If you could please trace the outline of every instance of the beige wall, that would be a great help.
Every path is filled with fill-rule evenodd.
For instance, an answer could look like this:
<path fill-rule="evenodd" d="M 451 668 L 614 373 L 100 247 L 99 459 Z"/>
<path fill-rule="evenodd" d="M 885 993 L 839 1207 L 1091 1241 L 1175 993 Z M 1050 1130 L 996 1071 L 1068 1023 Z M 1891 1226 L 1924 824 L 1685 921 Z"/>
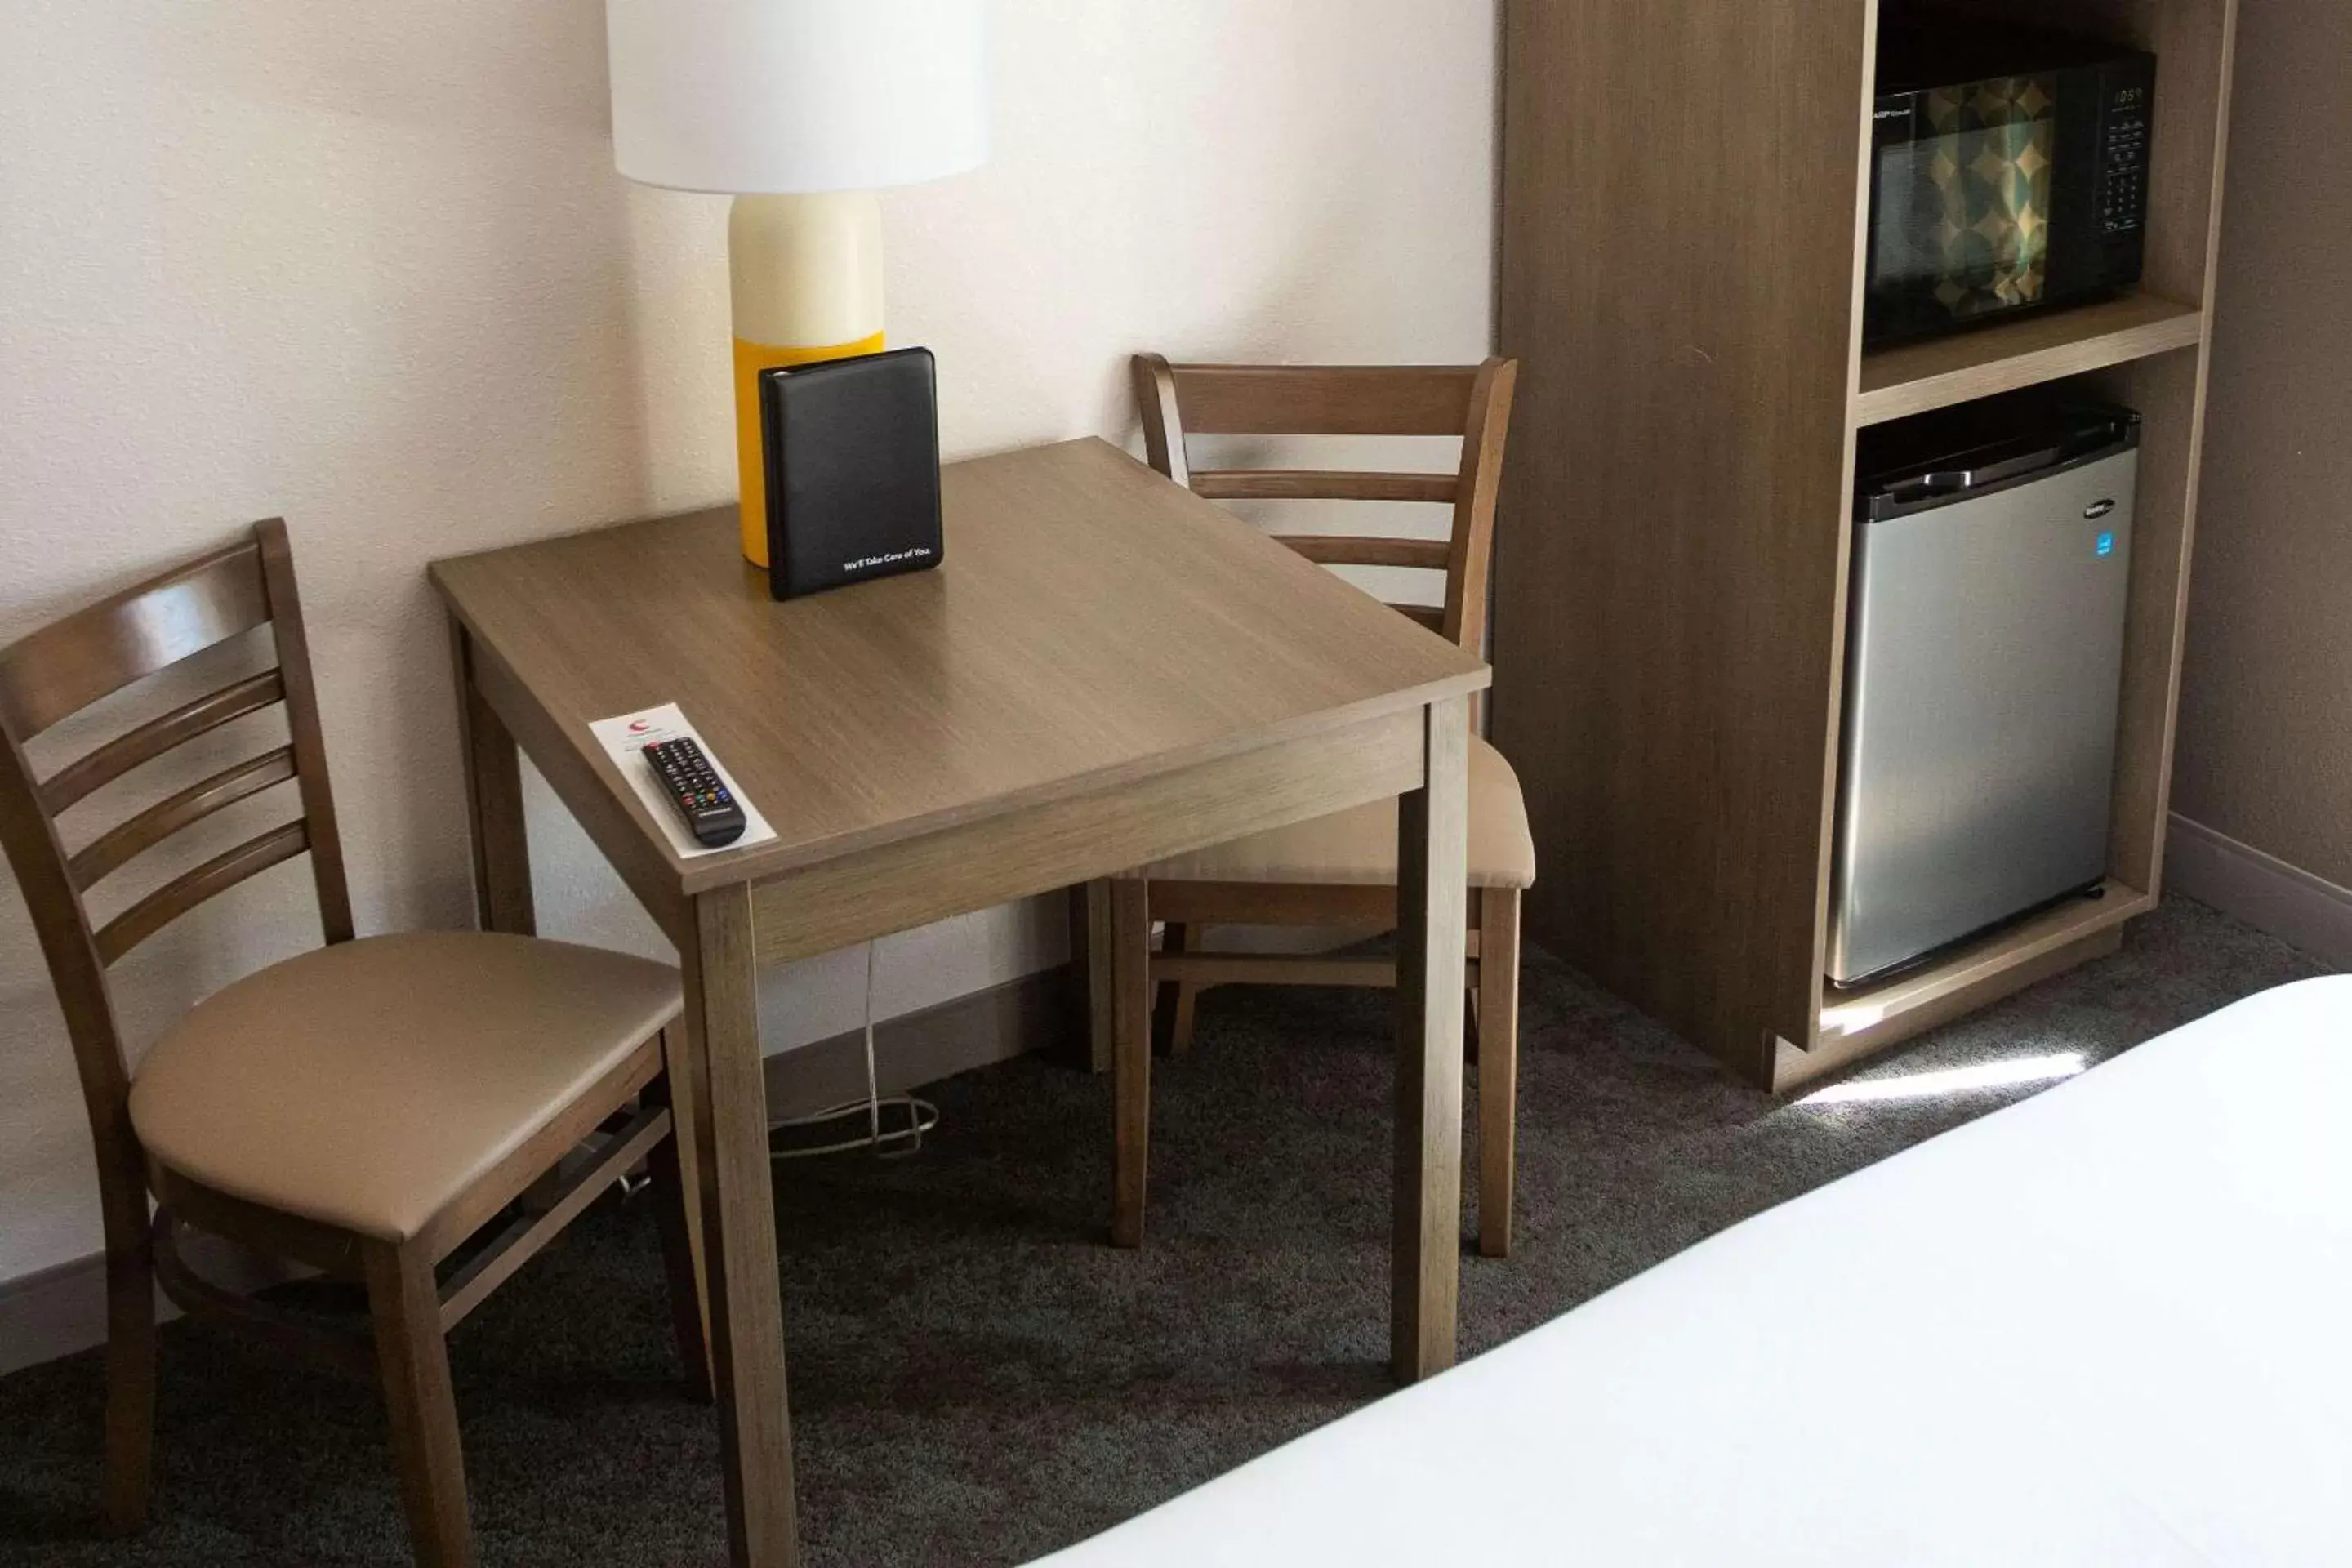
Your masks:
<path fill-rule="evenodd" d="M 2340 0 L 2258 0 L 2243 5 L 2199 539 L 2195 558 L 2174 807 L 2182 815 L 2341 887 L 2352 885 L 2352 6 Z"/>
<path fill-rule="evenodd" d="M 289 516 L 304 578 L 362 931 L 463 923 L 469 910 L 441 629 L 421 577 L 426 559 L 731 494 L 723 201 L 628 187 L 610 168 L 601 6 L 593 0 L 216 0 L 168 6 L 16 0 L 0 55 L 0 641 L 270 512 Z M 1011 0 L 1001 6 L 999 151 L 980 174 L 886 195 L 892 335 L 939 353 L 944 442 L 955 455 L 1089 432 L 1129 437 L 1123 356 L 1146 345 L 1189 354 L 1403 361 L 1477 357 L 1488 335 L 1494 16 L 1486 0 Z M 19 900 L 0 891 L 0 1280 L 90 1251 L 98 1239 L 84 1123 L 54 1005 Z M 140 952 L 124 969 L 134 1035 L 313 931 L 299 866 L 271 872 Z M 906 1011 L 1058 961 L 1058 915 L 1035 909 L 987 912 L 885 945 L 884 1012 Z M 532 811 L 548 929 L 656 950 L 658 941 L 543 790 Z M 772 1049 L 854 1026 L 864 971 L 854 952 L 772 976 L 762 1011 Z"/>

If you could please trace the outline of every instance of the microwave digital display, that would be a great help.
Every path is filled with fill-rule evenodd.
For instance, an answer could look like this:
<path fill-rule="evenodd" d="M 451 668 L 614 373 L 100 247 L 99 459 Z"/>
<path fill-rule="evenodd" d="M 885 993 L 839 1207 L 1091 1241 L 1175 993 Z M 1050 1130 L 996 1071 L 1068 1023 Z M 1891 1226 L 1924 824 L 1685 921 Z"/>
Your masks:
<path fill-rule="evenodd" d="M 2003 28 L 1962 42 L 1927 25 L 1896 24 L 1883 41 L 1875 110 L 1865 283 L 1864 340 L 1871 344 L 1954 329 L 1991 316 L 2098 297 L 2137 284 L 2143 261 L 2154 58 L 2053 36 Z M 1983 64 L 1995 59 L 2027 60 L 2025 67 L 1959 79 L 1933 80 L 1937 69 Z M 1989 24 L 1954 20 L 1941 25 L 1986 34 Z"/>

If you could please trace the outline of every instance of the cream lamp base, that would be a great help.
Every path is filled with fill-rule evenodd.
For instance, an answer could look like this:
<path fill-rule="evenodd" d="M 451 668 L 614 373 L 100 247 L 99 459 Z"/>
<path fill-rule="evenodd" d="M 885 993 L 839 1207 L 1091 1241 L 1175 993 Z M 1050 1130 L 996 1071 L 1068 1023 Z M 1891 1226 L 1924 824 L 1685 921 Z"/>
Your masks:
<path fill-rule="evenodd" d="M 883 346 L 882 229 L 878 204 L 871 191 L 802 195 L 745 195 L 734 198 L 729 227 L 742 552 L 755 566 L 768 564 L 765 477 L 758 379 L 763 370 L 879 351 Z"/>

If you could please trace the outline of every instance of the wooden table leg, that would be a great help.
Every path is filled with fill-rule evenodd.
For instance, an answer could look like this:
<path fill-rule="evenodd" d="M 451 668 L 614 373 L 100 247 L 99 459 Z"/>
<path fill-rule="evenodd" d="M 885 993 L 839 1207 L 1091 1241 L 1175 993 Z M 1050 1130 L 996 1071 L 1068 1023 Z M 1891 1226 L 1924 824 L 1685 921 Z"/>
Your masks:
<path fill-rule="evenodd" d="M 1461 1123 L 1464 1064 L 1463 1001 L 1465 974 L 1467 701 L 1457 698 L 1433 703 L 1425 710 L 1425 784 L 1400 798 L 1397 962 L 1399 1025 L 1391 1321 L 1391 1371 L 1398 1381 L 1411 1383 L 1453 1365 L 1455 1358 L 1460 1240 Z"/>
<path fill-rule="evenodd" d="M 648 1157 L 651 1193 L 669 1288 L 675 1335 L 687 1381 L 698 1400 L 715 1401 L 716 1388 L 710 1364 L 709 1296 L 702 1238 L 701 1191 L 698 1175 L 702 1156 L 690 1121 L 676 1106 L 672 1085 L 676 1061 L 686 1050 L 683 1026 L 663 1031 L 664 1076 L 648 1089 L 647 1101 L 673 1107 L 672 1133 Z"/>
<path fill-rule="evenodd" d="M 1099 879 L 1071 888 L 1068 902 L 1073 967 L 1074 1013 L 1086 1039 L 1088 1063 L 1093 1072 L 1105 1074 L 1111 1069 L 1113 1055 L 1113 984 L 1111 969 L 1111 883 L 1107 879 Z"/>
<path fill-rule="evenodd" d="M 470 635 L 453 616 L 449 624 L 478 930 L 522 935 L 536 934 L 535 906 L 530 871 L 527 826 L 521 792 L 520 751 L 506 725 L 482 695 L 474 678 Z M 533 1212 L 544 1213 L 556 1202 L 563 1184 L 561 1171 L 551 1169 L 525 1190 L 520 1202 Z"/>
<path fill-rule="evenodd" d="M 731 1561 L 738 1568 L 790 1568 L 798 1562 L 776 1234 L 757 1010 L 756 962 L 749 890 L 737 885 L 703 893 L 694 900 L 695 945 L 683 953 L 686 1048 L 672 1058 L 673 1114 L 686 1126 L 701 1208 L 712 1361 L 719 1415 Z"/>
<path fill-rule="evenodd" d="M 520 754 L 511 734 L 481 694 L 473 676 L 469 635 L 453 616 L 449 622 L 479 929 L 534 935 L 535 917 L 520 779 Z"/>
<path fill-rule="evenodd" d="M 1114 1173 L 1113 1244 L 1124 1247 L 1140 1247 L 1148 1170 L 1151 1058 L 1148 883 L 1139 877 L 1108 882 L 1111 920 L 1108 945 L 1113 1009 Z"/>

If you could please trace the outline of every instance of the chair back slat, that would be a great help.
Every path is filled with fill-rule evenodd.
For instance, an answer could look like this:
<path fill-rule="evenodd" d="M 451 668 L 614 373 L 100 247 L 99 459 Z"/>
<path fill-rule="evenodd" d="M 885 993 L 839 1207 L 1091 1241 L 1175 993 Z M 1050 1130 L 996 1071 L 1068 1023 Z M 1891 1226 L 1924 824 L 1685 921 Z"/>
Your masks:
<path fill-rule="evenodd" d="M 1451 553 L 1450 542 L 1446 541 L 1371 536 L 1310 535 L 1275 535 L 1276 540 L 1307 559 L 1320 563 L 1446 570 Z"/>
<path fill-rule="evenodd" d="M 224 770 L 143 810 L 100 836 L 72 856 L 68 867 L 77 889 L 86 891 L 113 871 L 176 832 L 238 801 L 297 777 L 293 748 L 289 744 Z"/>
<path fill-rule="evenodd" d="M 50 776 L 39 787 L 41 805 L 53 816 L 135 767 L 214 729 L 280 702 L 285 694 L 280 672 L 273 668 L 193 700 L 111 739 Z"/>
<path fill-rule="evenodd" d="M 1460 436 L 1467 424 L 1468 407 L 1479 367 L 1396 367 L 1172 365 L 1176 396 L 1187 432 L 1205 435 Z"/>
<path fill-rule="evenodd" d="M 107 967 L 205 900 L 308 850 L 323 934 L 330 942 L 351 938 L 352 926 L 302 616 L 283 521 L 257 522 L 243 539 L 0 647 L 0 840 L 24 894 L 66 1018 L 97 1152 L 109 1250 L 140 1246 L 149 1225 L 145 1164 L 128 1116 L 129 1073 Z M 25 752 L 27 741 L 109 696 L 232 637 L 267 626 L 276 665 L 129 728 L 39 778 Z M 63 812 L 96 810 L 90 797 L 106 785 L 236 720 L 282 705 L 289 734 L 286 743 L 220 771 L 100 831 L 69 856 L 57 821 Z M 100 879 L 236 802 L 291 781 L 299 791 L 299 816 L 215 857 L 145 895 L 96 931 L 83 893 Z"/>
<path fill-rule="evenodd" d="M 1320 470 L 1195 469 L 1191 487 L 1197 495 L 1215 500 L 1336 500 L 1444 503 L 1454 500 L 1459 485 L 1455 475 Z"/>
<path fill-rule="evenodd" d="M 276 827 L 210 859 L 146 895 L 95 933 L 94 942 L 102 961 L 110 965 L 154 933 L 219 892 L 311 847 L 305 825 L 298 820 Z"/>
<path fill-rule="evenodd" d="M 1444 574 L 1444 607 L 1391 605 L 1474 653 L 1484 655 L 1492 533 L 1506 436 L 1517 374 L 1516 362 L 1496 358 L 1474 366 L 1395 367 L 1177 365 L 1156 354 L 1141 354 L 1131 362 L 1148 459 L 1157 470 L 1208 499 L 1272 500 L 1317 500 L 1451 503 L 1454 516 L 1446 540 L 1283 534 L 1276 537 L 1306 558 L 1330 564 L 1429 569 Z M 1454 437 L 1462 443 L 1454 474 L 1294 469 L 1192 468 L 1184 445 L 1188 434 L 1265 436 Z"/>
<path fill-rule="evenodd" d="M 267 622 L 270 615 L 256 543 L 250 539 L 194 562 L 161 579 L 139 585 L 0 649 L 0 717 L 21 742 L 132 682 Z"/>
<path fill-rule="evenodd" d="M 302 618 L 283 521 L 257 522 L 245 538 L 47 626 L 0 650 L 0 731 L 5 731 L 11 788 L 0 796 L 0 815 L 37 817 L 11 833 L 8 851 L 31 898 L 35 882 L 59 884 L 68 908 L 57 911 L 62 928 L 90 931 L 79 895 L 124 863 L 236 802 L 289 780 L 298 785 L 306 829 L 300 847 L 311 849 L 323 932 L 329 942 L 349 939 L 352 923 Z M 277 653 L 276 666 L 192 700 L 114 736 L 39 781 L 32 777 L 24 742 L 78 711 L 229 638 L 268 626 Z M 286 714 L 289 743 L 215 773 L 103 830 L 73 857 L 65 856 L 54 818 L 116 779 L 232 721 L 281 703 Z M 249 873 L 207 879 L 200 870 L 152 896 L 110 926 L 117 940 L 98 944 L 108 963 L 138 941 L 121 939 L 142 921 L 169 911 L 152 930 Z M 47 864 L 27 875 L 26 858 Z"/>

